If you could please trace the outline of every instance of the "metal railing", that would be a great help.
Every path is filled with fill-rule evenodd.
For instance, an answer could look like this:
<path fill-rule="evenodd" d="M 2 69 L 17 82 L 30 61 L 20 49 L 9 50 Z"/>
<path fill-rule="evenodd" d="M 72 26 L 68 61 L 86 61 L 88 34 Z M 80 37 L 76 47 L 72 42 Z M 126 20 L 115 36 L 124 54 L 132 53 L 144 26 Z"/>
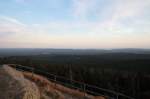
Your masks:
<path fill-rule="evenodd" d="M 49 80 L 56 83 L 60 84 L 73 89 L 76 89 L 85 93 L 86 93 L 96 96 L 102 96 L 106 98 L 107 99 L 135 99 L 133 98 L 122 93 L 121 93 L 107 89 L 102 88 L 95 86 L 80 82 L 79 81 L 71 80 L 62 76 L 57 76 L 59 75 L 52 74 L 48 72 L 43 71 L 38 69 L 33 68 L 33 67 L 18 65 L 8 65 L 12 67 L 13 67 L 17 70 L 21 71 L 25 71 L 30 72 L 41 75 L 45 77 Z"/>

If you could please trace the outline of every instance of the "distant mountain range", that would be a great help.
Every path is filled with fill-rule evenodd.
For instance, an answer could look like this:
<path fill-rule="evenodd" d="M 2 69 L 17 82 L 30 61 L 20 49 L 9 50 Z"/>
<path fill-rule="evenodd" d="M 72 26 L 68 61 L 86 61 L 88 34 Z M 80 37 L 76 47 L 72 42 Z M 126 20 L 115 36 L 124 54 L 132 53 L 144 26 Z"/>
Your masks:
<path fill-rule="evenodd" d="M 22 55 L 20 56 L 25 55 L 34 55 L 49 54 L 73 54 L 71 55 L 76 54 L 86 54 L 90 55 L 95 54 L 112 53 L 126 53 L 141 54 L 150 54 L 150 49 L 138 49 L 134 48 L 118 49 L 60 49 L 44 48 L 46 49 L 38 48 L 1 48 L 0 51 L 0 57 L 7 56 L 18 56 Z"/>

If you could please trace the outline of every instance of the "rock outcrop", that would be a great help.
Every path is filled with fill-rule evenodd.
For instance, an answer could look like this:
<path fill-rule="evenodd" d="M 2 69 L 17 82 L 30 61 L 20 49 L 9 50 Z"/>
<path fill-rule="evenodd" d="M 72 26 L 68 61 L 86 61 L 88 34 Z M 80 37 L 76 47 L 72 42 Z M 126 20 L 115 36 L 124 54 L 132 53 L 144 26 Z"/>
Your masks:
<path fill-rule="evenodd" d="M 0 99 L 40 99 L 40 96 L 38 88 L 34 83 L 24 78 L 23 74 L 20 72 L 6 65 L 4 65 L 0 67 Z"/>

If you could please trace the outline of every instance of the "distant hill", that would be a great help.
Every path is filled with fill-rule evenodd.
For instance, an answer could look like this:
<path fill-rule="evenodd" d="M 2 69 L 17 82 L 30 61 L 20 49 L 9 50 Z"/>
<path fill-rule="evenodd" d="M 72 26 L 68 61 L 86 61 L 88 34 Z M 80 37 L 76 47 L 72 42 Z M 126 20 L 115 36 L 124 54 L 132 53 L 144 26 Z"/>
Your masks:
<path fill-rule="evenodd" d="M 50 49 L 46 48 L 48 49 L 32 48 L 1 48 L 0 51 L 0 57 L 9 56 L 17 56 L 32 55 L 51 54 L 70 54 L 75 55 L 73 54 L 78 55 L 88 55 L 108 53 L 127 53 L 142 54 L 150 54 L 150 49 L 129 49 L 131 48 L 127 49 Z"/>

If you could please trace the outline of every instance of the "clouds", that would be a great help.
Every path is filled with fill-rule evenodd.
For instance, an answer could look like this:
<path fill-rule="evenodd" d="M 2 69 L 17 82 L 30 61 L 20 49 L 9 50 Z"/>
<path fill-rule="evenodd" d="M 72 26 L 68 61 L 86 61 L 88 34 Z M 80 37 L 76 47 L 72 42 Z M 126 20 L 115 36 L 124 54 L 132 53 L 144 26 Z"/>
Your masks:
<path fill-rule="evenodd" d="M 86 17 L 92 12 L 96 12 L 92 14 L 100 15 L 99 18 L 102 14 L 106 15 L 110 15 L 110 17 L 106 16 L 104 17 L 109 18 L 116 19 L 126 17 L 130 17 L 138 15 L 141 15 L 142 12 L 147 9 L 148 10 L 150 6 L 150 0 L 143 0 L 145 1 L 139 0 L 112 0 L 114 1 L 110 0 L 73 0 L 73 12 L 75 16 L 82 17 Z"/>
<path fill-rule="evenodd" d="M 107 17 L 101 24 L 106 24 L 102 26 L 105 26 L 103 27 L 107 26 L 109 28 L 115 29 L 123 33 L 124 31 L 125 33 L 128 32 L 130 29 L 130 33 L 133 33 L 139 31 L 139 29 L 143 30 L 140 24 L 141 24 L 139 20 L 145 21 L 144 22 L 146 25 L 148 21 L 149 20 L 150 20 L 150 19 L 147 20 L 143 19 L 145 18 L 140 19 L 141 17 L 145 17 L 147 16 L 143 16 L 143 12 L 144 12 L 150 8 L 150 0 L 143 1 L 141 0 L 114 0 L 114 2 L 112 6 L 106 10 L 106 13 L 110 13 L 109 16 L 111 17 Z M 149 31 L 150 30 L 146 31 L 149 32 Z M 141 32 L 142 34 L 142 31 Z"/>
<path fill-rule="evenodd" d="M 150 0 L 144 0 L 146 1 L 138 0 L 117 0 L 117 2 L 112 6 L 114 6 L 112 11 L 113 11 L 111 19 L 113 21 L 121 21 L 123 20 L 132 18 L 132 20 L 136 20 L 134 21 L 139 20 L 137 19 L 141 16 L 143 16 L 143 12 L 146 10 L 148 10 L 148 6 L 150 9 Z"/>
<path fill-rule="evenodd" d="M 119 33 L 123 34 L 122 33 L 128 34 L 129 33 L 135 33 L 139 32 L 144 33 L 149 33 L 150 29 L 148 27 L 150 26 L 148 23 L 150 20 L 150 18 L 144 19 L 149 15 L 144 15 L 144 13 L 149 13 L 150 16 L 150 14 L 148 10 L 150 9 L 150 0 L 144 0 L 146 1 L 138 0 L 113 0 L 113 3 L 112 0 L 73 0 L 74 2 L 73 10 L 74 16 L 78 18 L 79 21 L 84 22 L 82 21 L 87 21 L 88 24 L 92 24 L 93 26 L 93 23 L 96 25 L 91 27 L 91 28 L 94 33 L 113 33 L 114 35 Z M 91 22 L 90 18 L 94 18 L 97 19 Z M 88 16 L 91 15 L 92 13 L 92 16 Z"/>
<path fill-rule="evenodd" d="M 133 17 L 139 15 L 141 15 L 143 11 L 144 10 L 148 7 L 146 6 L 150 6 L 150 1 L 148 0 L 143 1 L 141 0 L 116 0 L 116 3 L 114 4 L 113 11 L 114 11 L 112 15 L 113 15 L 112 18 L 117 19 L 118 18 Z"/>
<path fill-rule="evenodd" d="M 150 28 L 149 30 L 150 24 L 149 25 L 150 18 L 147 16 L 150 15 L 149 11 L 150 7 L 150 0 L 112 0 L 72 0 L 72 1 L 68 9 L 70 9 L 70 13 L 67 13 L 70 19 L 66 19 L 66 18 L 59 20 L 59 16 L 57 21 L 53 20 L 45 19 L 41 19 L 44 17 L 36 16 L 40 21 L 32 21 L 29 23 L 22 23 L 25 21 L 24 18 L 25 16 L 19 19 L 15 18 L 12 16 L 0 15 L 0 44 L 5 43 L 9 46 L 14 44 L 15 47 L 54 47 L 59 48 L 57 47 L 86 48 L 102 48 L 125 47 L 147 47 L 150 42 L 149 38 L 150 34 Z M 29 13 L 30 16 L 34 15 L 34 11 L 30 11 L 33 13 Z M 43 12 L 41 16 L 47 16 Z M 45 22 L 41 23 L 42 20 L 48 20 Z M 43 10 L 39 10 L 39 14 L 44 10 L 41 8 Z M 63 0 L 63 4 L 68 1 Z M 55 7 L 59 9 L 59 7 Z M 34 20 L 34 16 L 33 18 L 32 20 Z M 54 13 L 49 12 L 52 14 Z M 19 1 L 21 0 L 16 0 Z"/>
<path fill-rule="evenodd" d="M 94 1 L 96 0 L 73 0 L 73 9 L 72 7 L 73 11 L 73 15 L 77 18 L 82 18 L 83 19 L 88 18 L 86 17 L 90 14 L 89 13 L 93 8 L 96 2 Z"/>
<path fill-rule="evenodd" d="M 14 19 L 9 17 L 4 16 L 0 16 L 0 35 L 3 36 L 1 35 L 6 36 L 15 35 L 17 33 L 22 31 L 25 26 L 25 25 Z"/>
<path fill-rule="evenodd" d="M 52 22 L 45 24 L 31 24 L 33 25 L 24 24 L 21 22 L 15 19 L 7 17 L 0 17 L 1 22 L 0 29 L 0 35 L 4 35 L 6 36 L 1 37 L 0 41 L 1 47 L 13 47 L 11 46 L 18 47 L 53 47 L 58 48 L 69 47 L 69 46 L 73 48 L 82 47 L 88 47 L 89 42 L 90 43 L 93 42 L 91 37 L 85 33 L 81 33 L 84 32 L 85 32 L 85 30 L 83 31 L 78 30 L 78 29 L 83 28 L 90 28 L 90 25 L 78 23 L 71 24 L 73 23 L 69 22 L 71 23 L 61 22 Z M 86 42 L 87 44 L 85 44 Z"/>

